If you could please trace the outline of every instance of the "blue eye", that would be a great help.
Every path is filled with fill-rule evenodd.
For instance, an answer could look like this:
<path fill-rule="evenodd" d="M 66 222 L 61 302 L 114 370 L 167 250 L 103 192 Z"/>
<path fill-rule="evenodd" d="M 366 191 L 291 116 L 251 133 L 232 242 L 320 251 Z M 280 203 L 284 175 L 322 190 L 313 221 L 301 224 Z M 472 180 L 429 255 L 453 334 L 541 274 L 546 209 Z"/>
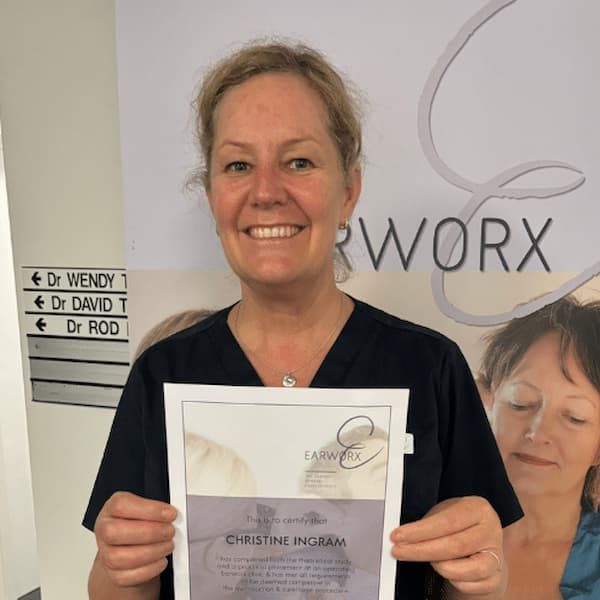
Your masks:
<path fill-rule="evenodd" d="M 243 161 L 235 161 L 226 165 L 225 170 L 231 172 L 242 172 L 246 171 L 250 168 L 249 164 Z"/>
<path fill-rule="evenodd" d="M 289 163 L 291 168 L 295 170 L 306 170 L 314 166 L 312 162 L 308 159 L 304 158 L 294 158 Z"/>

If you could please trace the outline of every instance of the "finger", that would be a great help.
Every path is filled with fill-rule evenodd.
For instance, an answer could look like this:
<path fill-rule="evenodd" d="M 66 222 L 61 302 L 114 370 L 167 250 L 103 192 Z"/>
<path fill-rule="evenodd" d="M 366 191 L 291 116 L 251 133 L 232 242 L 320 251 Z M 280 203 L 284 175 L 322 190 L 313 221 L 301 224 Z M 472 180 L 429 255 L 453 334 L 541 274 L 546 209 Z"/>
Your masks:
<path fill-rule="evenodd" d="M 477 526 L 473 526 L 468 529 L 440 537 L 410 543 L 404 542 L 394 544 L 392 548 L 392 554 L 397 560 L 427 562 L 450 560 L 467 557 L 479 551 L 486 542 L 489 536 L 484 528 Z"/>
<path fill-rule="evenodd" d="M 404 542 L 395 543 L 392 548 L 392 555 L 399 560 L 410 561 L 424 561 L 428 562 L 435 561 L 452 560 L 467 557 L 477 552 L 489 542 L 489 537 L 486 528 L 476 525 L 461 531 L 453 532 L 448 535 L 414 542 Z"/>
<path fill-rule="evenodd" d="M 401 543 L 414 543 L 450 535 L 474 527 L 482 521 L 482 512 L 486 509 L 478 502 L 479 498 L 462 498 L 448 501 L 438 504 L 433 510 L 420 520 L 400 526 L 391 533 L 391 541 Z"/>
<path fill-rule="evenodd" d="M 477 581 L 448 580 L 450 584 L 460 592 L 468 596 L 473 595 L 486 595 L 499 590 L 502 586 L 502 575 L 498 573 L 492 577 Z"/>
<path fill-rule="evenodd" d="M 106 572 L 113 583 L 120 587 L 127 587 L 139 585 L 147 582 L 158 576 L 166 568 L 168 563 L 166 558 L 163 558 L 151 564 L 131 570 L 114 570 L 105 568 Z"/>
<path fill-rule="evenodd" d="M 163 502 L 140 497 L 132 493 L 119 491 L 113 494 L 104 507 L 102 512 L 105 512 L 111 516 L 126 519 L 134 519 L 148 521 L 152 521 L 171 522 L 177 517 L 177 510 L 170 504 Z"/>
<path fill-rule="evenodd" d="M 494 577 L 501 572 L 501 566 L 500 551 L 493 553 L 489 552 L 478 552 L 468 557 L 451 560 L 436 561 L 432 562 L 433 568 L 444 578 L 451 581 L 478 582 Z M 495 559 L 494 554 L 500 558 Z"/>
<path fill-rule="evenodd" d="M 139 546 L 112 546 L 100 547 L 99 552 L 100 560 L 109 570 L 134 570 L 157 562 L 164 558 L 173 551 L 174 545 L 172 541 L 167 541 L 154 544 L 150 544 Z"/>
<path fill-rule="evenodd" d="M 104 518 L 99 516 L 95 526 L 94 532 L 100 544 L 115 546 L 124 545 L 139 545 L 152 544 L 171 540 L 175 533 L 175 527 L 170 523 L 163 523 L 151 521 L 140 521 L 124 519 Z"/>

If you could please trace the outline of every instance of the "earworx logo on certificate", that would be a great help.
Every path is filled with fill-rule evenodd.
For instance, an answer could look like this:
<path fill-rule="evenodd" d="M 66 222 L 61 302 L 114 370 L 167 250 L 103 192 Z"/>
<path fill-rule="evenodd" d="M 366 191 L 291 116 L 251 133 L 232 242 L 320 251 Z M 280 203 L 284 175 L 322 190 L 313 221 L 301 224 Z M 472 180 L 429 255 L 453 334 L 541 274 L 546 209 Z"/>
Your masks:
<path fill-rule="evenodd" d="M 395 562 L 390 555 L 389 533 L 398 525 L 401 505 L 408 391 L 397 389 L 375 390 L 293 389 L 165 384 L 165 405 L 171 501 L 179 511 L 176 528 L 174 559 L 175 593 L 177 600 L 333 600 L 384 600 L 394 596 Z"/>

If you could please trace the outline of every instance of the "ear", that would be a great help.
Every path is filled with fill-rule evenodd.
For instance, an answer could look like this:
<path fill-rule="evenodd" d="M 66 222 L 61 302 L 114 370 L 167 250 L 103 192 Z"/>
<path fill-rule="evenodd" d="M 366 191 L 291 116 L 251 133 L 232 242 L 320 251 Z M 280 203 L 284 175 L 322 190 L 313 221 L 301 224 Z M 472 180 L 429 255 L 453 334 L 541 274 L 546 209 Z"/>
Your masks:
<path fill-rule="evenodd" d="M 357 163 L 352 168 L 346 178 L 346 195 L 341 213 L 342 221 L 351 218 L 360 195 L 362 187 L 362 172 L 359 164 Z"/>
<path fill-rule="evenodd" d="M 210 182 L 205 180 L 203 180 L 203 187 L 206 197 L 208 201 L 211 212 L 214 217 L 214 197 L 211 190 Z"/>
<path fill-rule="evenodd" d="M 476 385 L 483 403 L 485 409 L 488 414 L 488 416 L 491 415 L 492 408 L 494 403 L 494 399 L 493 395 L 492 390 L 488 387 L 478 378 L 476 380 Z"/>
<path fill-rule="evenodd" d="M 599 443 L 594 459 L 593 464 L 592 463 L 591 467 L 596 467 L 600 466 L 600 443 Z"/>

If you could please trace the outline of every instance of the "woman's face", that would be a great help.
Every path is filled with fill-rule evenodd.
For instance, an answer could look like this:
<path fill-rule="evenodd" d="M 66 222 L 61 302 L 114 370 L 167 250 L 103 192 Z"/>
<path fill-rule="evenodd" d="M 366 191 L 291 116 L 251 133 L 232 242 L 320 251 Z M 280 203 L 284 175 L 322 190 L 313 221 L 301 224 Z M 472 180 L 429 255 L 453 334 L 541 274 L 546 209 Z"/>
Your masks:
<path fill-rule="evenodd" d="M 254 77 L 226 92 L 215 113 L 215 136 L 210 167 L 210 188 L 207 192 L 221 242 L 230 265 L 244 283 L 265 285 L 297 282 L 312 283 L 328 280 L 333 272 L 332 258 L 338 225 L 351 215 L 360 191 L 360 174 L 358 166 L 347 178 L 342 169 L 338 150 L 329 132 L 326 111 L 318 94 L 299 76 L 288 74 L 262 74 Z"/>
<path fill-rule="evenodd" d="M 577 500 L 581 494 L 586 474 L 590 466 L 598 462 L 600 438 L 600 394 L 583 373 L 573 352 L 569 350 L 566 357 L 566 368 L 573 381 L 568 380 L 561 371 L 559 357 L 559 333 L 548 333 L 531 346 L 513 372 L 492 394 L 491 423 L 512 484 L 519 495 L 545 495 L 560 496 L 572 494 Z"/>

